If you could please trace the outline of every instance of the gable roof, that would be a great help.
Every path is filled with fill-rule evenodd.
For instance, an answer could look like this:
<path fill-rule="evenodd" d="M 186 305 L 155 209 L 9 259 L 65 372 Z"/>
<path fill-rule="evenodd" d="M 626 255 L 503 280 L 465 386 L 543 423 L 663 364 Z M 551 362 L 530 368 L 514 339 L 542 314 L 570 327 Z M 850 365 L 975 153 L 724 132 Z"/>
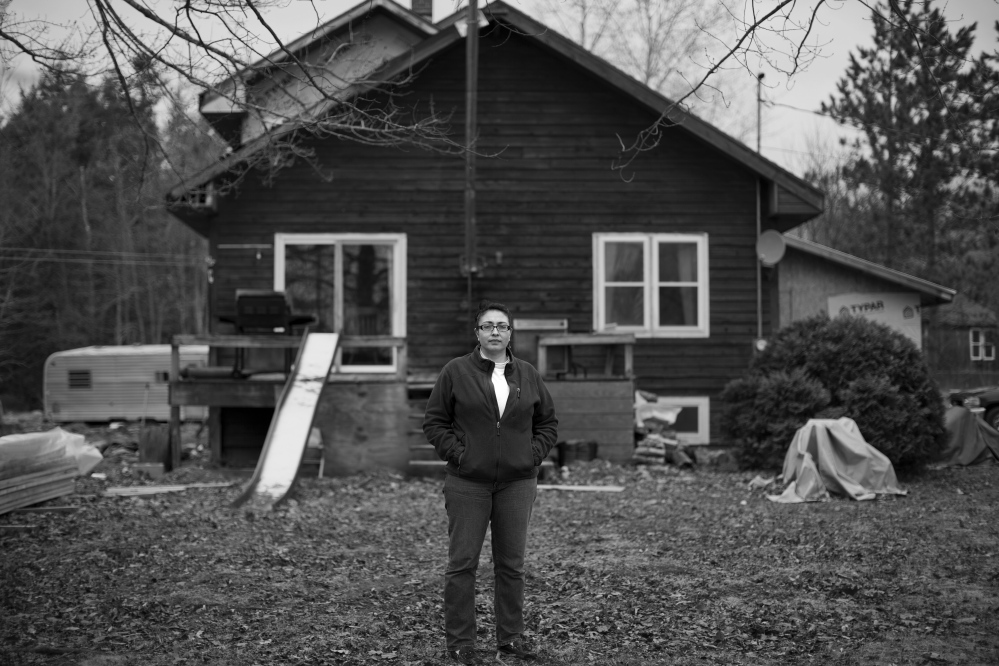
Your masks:
<path fill-rule="evenodd" d="M 356 6 L 275 50 L 234 75 L 222 81 L 216 86 L 215 90 L 235 89 L 248 80 L 258 79 L 288 60 L 292 57 L 298 58 L 309 51 L 314 45 L 344 30 L 349 29 L 352 24 L 363 21 L 376 14 L 383 13 L 412 31 L 427 37 L 434 35 L 438 30 L 431 22 L 390 0 L 364 0 Z M 208 108 L 211 114 L 212 105 L 227 106 L 227 101 L 222 94 L 212 91 L 204 91 L 200 97 L 199 104 L 202 114 Z"/>
<path fill-rule="evenodd" d="M 492 22 L 506 25 L 525 38 L 532 40 L 598 78 L 658 115 L 665 111 L 665 120 L 674 125 L 673 129 L 688 132 L 768 182 L 770 186 L 770 202 L 790 202 L 783 217 L 772 203 L 770 220 L 784 231 L 819 214 L 825 205 L 823 192 L 757 153 L 740 141 L 678 106 L 671 100 L 633 78 L 601 58 L 501 0 L 495 0 L 482 10 L 483 17 Z M 434 33 L 410 50 L 387 62 L 361 85 L 353 86 L 351 92 L 358 95 L 413 69 L 444 49 L 463 40 L 465 7 L 436 24 Z M 277 138 L 287 136 L 307 126 L 309 120 L 329 111 L 334 102 L 327 100 L 310 110 L 309 118 L 286 123 L 244 145 L 217 163 L 171 189 L 168 195 L 169 201 L 178 202 L 187 193 L 202 187 L 229 171 Z M 389 0 L 366 0 L 366 2 L 310 34 L 292 43 L 300 52 L 316 40 L 348 25 L 350 20 L 358 20 L 360 10 L 372 4 L 392 10 L 395 14 L 412 13 Z"/>
<path fill-rule="evenodd" d="M 784 233 L 784 239 L 787 246 L 799 251 L 834 263 L 896 285 L 901 289 L 918 293 L 922 305 L 937 305 L 951 302 L 957 294 L 956 290 L 898 271 L 815 242 Z"/>

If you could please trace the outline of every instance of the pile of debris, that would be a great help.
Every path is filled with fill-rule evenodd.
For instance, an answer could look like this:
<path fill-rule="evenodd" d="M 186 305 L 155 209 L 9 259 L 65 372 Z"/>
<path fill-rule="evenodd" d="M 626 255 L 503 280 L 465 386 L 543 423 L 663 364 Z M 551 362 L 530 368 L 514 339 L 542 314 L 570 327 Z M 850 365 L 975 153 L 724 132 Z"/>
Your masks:
<path fill-rule="evenodd" d="M 645 391 L 635 391 L 635 434 L 636 446 L 633 456 L 633 462 L 640 464 L 662 465 L 669 464 L 682 467 L 693 467 L 694 460 L 679 439 L 675 427 L 676 418 L 683 407 L 658 402 L 658 395 Z"/>
<path fill-rule="evenodd" d="M 55 428 L 50 431 L 7 435 L 0 438 L 0 514 L 73 493 L 75 489 L 75 477 L 87 475 L 102 458 L 100 452 L 94 447 L 86 443 L 83 436 Z"/>

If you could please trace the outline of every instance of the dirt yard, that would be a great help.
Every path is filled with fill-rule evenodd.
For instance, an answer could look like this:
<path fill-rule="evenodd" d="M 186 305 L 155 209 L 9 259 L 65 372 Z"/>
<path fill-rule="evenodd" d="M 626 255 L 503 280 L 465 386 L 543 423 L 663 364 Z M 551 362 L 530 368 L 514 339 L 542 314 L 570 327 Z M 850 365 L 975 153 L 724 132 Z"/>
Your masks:
<path fill-rule="evenodd" d="M 623 493 L 594 493 L 546 490 L 539 492 L 529 550 L 528 625 L 545 665 L 782 664 L 999 664 L 999 466 L 931 471 L 899 477 L 908 497 L 859 503 L 841 500 L 805 505 L 777 505 L 766 500 L 767 491 L 747 489 L 754 474 L 616 466 L 597 461 L 574 465 L 560 484 L 620 484 Z M 79 428 L 91 439 L 110 443 L 96 471 L 107 479 L 78 479 L 76 494 L 42 505 L 76 508 L 61 512 L 17 512 L 0 515 L 0 664 L 269 666 L 276 664 L 444 664 L 440 595 L 447 539 L 439 479 L 407 479 L 390 473 L 346 478 L 301 478 L 291 500 L 272 513 L 231 509 L 240 479 L 208 465 L 196 447 L 200 433 L 187 431 L 189 455 L 183 466 L 155 483 L 233 482 L 232 486 L 135 497 L 102 496 L 107 487 L 154 484 L 133 472 L 135 427 L 109 431 Z M 479 646 L 484 658 L 492 658 L 491 563 L 487 544 L 480 569 Z"/>

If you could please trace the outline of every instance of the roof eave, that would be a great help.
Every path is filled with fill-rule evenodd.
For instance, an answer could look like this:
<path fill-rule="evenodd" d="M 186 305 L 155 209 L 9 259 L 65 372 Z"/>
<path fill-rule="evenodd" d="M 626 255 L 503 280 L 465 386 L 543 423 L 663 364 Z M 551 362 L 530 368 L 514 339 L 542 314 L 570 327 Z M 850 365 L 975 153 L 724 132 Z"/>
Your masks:
<path fill-rule="evenodd" d="M 920 303 L 924 306 L 940 305 L 951 302 L 956 294 L 956 290 L 916 277 L 814 242 L 784 234 L 786 244 L 795 249 L 853 269 L 868 275 L 891 282 L 920 294 Z"/>

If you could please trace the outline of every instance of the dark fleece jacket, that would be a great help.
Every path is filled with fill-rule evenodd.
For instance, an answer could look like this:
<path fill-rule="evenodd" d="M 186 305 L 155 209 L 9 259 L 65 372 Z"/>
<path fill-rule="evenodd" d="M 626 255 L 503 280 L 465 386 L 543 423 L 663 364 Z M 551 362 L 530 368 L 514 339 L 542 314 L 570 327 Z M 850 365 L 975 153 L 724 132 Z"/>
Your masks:
<path fill-rule="evenodd" d="M 460 477 L 493 482 L 503 482 L 535 477 L 541 464 L 557 440 L 557 421 L 553 401 L 538 371 L 531 365 L 514 357 L 508 349 L 509 363 L 504 371 L 511 390 L 503 415 L 499 417 L 492 377 L 495 364 L 481 355 L 477 346 L 470 354 L 453 359 L 443 369 L 433 389 L 426 408 L 423 429 L 428 442 L 434 446 L 439 457 L 447 462 L 446 472 Z"/>

